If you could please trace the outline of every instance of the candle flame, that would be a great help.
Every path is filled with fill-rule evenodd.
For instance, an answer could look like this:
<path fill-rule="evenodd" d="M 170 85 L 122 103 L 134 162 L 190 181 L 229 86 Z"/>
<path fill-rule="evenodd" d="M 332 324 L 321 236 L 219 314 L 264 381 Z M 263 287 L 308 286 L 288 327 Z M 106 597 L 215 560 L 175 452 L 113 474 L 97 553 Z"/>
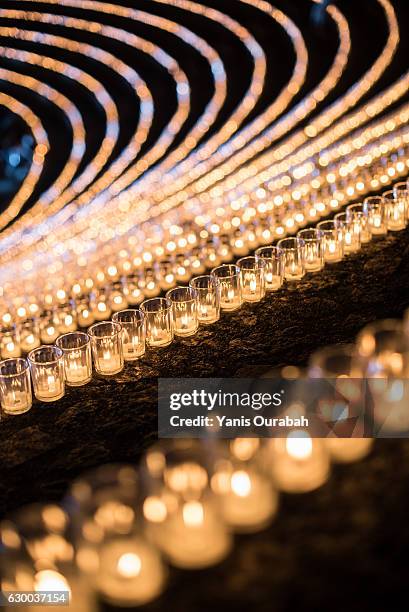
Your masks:
<path fill-rule="evenodd" d="M 52 570 L 42 570 L 37 572 L 34 578 L 34 588 L 36 592 L 43 591 L 69 591 L 69 586 L 67 581 L 63 575 L 56 571 Z"/>
<path fill-rule="evenodd" d="M 117 569 L 118 573 L 127 578 L 132 578 L 138 576 L 140 573 L 142 565 L 140 557 L 134 553 L 124 553 L 119 559 L 117 565 Z"/>
<path fill-rule="evenodd" d="M 202 525 L 204 520 L 204 512 L 203 507 L 201 503 L 197 501 L 192 501 L 184 504 L 182 512 L 183 512 L 183 520 L 186 525 L 190 527 L 198 527 Z"/>
<path fill-rule="evenodd" d="M 289 455 L 294 458 L 300 460 L 306 460 L 311 456 L 312 452 L 312 440 L 307 432 L 302 432 L 298 431 L 293 433 L 293 435 L 289 434 L 286 440 L 286 450 Z"/>
<path fill-rule="evenodd" d="M 251 490 L 251 480 L 247 472 L 241 470 L 233 473 L 231 480 L 231 489 L 237 496 L 242 497 L 246 497 L 250 494 Z"/>

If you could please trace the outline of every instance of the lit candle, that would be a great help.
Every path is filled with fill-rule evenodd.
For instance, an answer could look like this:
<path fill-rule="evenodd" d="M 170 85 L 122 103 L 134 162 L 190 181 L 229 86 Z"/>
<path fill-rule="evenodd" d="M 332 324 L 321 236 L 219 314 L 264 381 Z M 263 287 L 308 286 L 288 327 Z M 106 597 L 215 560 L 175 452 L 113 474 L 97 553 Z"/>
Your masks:
<path fill-rule="evenodd" d="M 119 323 L 122 327 L 122 344 L 124 357 L 125 361 L 133 361 L 144 355 L 145 351 L 145 315 L 141 310 L 133 309 L 127 309 L 114 314 L 112 321 Z"/>
<path fill-rule="evenodd" d="M 271 469 L 274 481 L 279 489 L 291 493 L 300 493 L 314 490 L 326 482 L 329 474 L 329 455 L 321 439 L 312 439 L 306 431 L 302 430 L 298 431 L 294 430 L 285 438 L 278 438 L 270 441 L 271 458 Z"/>
<path fill-rule="evenodd" d="M 303 278 L 305 271 L 305 243 L 303 239 L 299 238 L 285 238 L 278 241 L 278 247 L 282 249 L 284 265 L 284 278 L 288 281 L 297 281 Z"/>
<path fill-rule="evenodd" d="M 32 377 L 35 396 L 41 401 L 49 402 L 59 400 L 65 393 L 64 377 L 63 352 L 58 346 L 41 346 L 29 352 L 28 357 Z"/>
<path fill-rule="evenodd" d="M 124 363 L 122 341 L 122 328 L 120 324 L 114 321 L 103 321 L 93 325 L 88 329 L 88 333 L 91 339 L 91 347 L 95 366 L 95 370 L 101 374 L 109 376 L 119 373 L 124 368 Z"/>
<path fill-rule="evenodd" d="M 242 299 L 248 302 L 258 302 L 265 296 L 265 280 L 264 273 L 266 265 L 264 259 L 257 257 L 245 257 L 238 260 L 237 264 L 240 268 Z"/>
<path fill-rule="evenodd" d="M 219 282 L 220 292 L 220 306 L 222 310 L 229 311 L 233 311 L 239 308 L 242 303 L 242 293 L 240 273 L 240 269 L 237 265 L 231 264 L 224 264 L 211 270 L 211 275 L 215 277 Z"/>
<path fill-rule="evenodd" d="M 196 289 L 190 286 L 188 287 L 177 287 L 168 291 L 165 298 L 169 299 L 172 305 L 173 323 L 175 336 L 176 335 L 184 337 L 194 335 L 198 328 L 197 308 L 198 302 L 198 293 Z"/>
<path fill-rule="evenodd" d="M 276 512 L 278 503 L 278 496 L 269 480 L 253 470 L 247 469 L 241 469 L 231 472 L 226 464 L 226 469 L 220 468 L 212 477 L 212 487 L 215 492 L 220 495 L 222 515 L 229 526 L 236 531 L 250 533 L 264 528 L 269 524 Z"/>
<path fill-rule="evenodd" d="M 21 358 L 14 358 L 5 360 L 0 362 L 0 399 L 2 408 L 4 412 L 11 415 L 24 413 L 30 409 L 32 404 L 31 384 L 28 364 L 26 360 Z"/>
<path fill-rule="evenodd" d="M 274 246 L 267 246 L 257 249 L 255 253 L 256 257 L 264 259 L 265 265 L 265 291 L 274 291 L 280 288 L 283 284 L 284 270 L 283 251 L 278 247 Z"/>
<path fill-rule="evenodd" d="M 145 316 L 146 334 L 146 341 L 148 345 L 153 348 L 166 347 L 170 345 L 174 336 L 174 328 L 172 312 L 172 304 L 170 300 L 166 298 L 154 298 L 144 301 L 141 305 L 141 310 Z"/>
<path fill-rule="evenodd" d="M 166 520 L 161 525 L 157 525 L 156 540 L 173 565 L 182 568 L 198 569 L 208 567 L 218 563 L 227 555 L 231 547 L 231 539 L 210 500 L 206 502 L 193 500 L 182 502 L 177 511 L 169 514 Z"/>
<path fill-rule="evenodd" d="M 141 538 L 133 538 L 129 535 L 129 538 L 108 542 L 99 550 L 99 567 L 96 579 L 96 587 L 102 598 L 112 605 L 128 607 L 132 606 L 143 605 L 159 596 L 164 587 L 166 576 L 159 554 L 148 542 Z"/>

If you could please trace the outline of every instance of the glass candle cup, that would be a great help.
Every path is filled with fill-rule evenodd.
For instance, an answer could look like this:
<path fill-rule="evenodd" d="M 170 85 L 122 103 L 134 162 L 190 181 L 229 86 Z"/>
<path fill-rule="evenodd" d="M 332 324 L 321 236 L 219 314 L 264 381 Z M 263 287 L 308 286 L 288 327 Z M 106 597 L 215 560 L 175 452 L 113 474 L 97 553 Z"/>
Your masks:
<path fill-rule="evenodd" d="M 344 253 L 347 254 L 353 253 L 359 251 L 361 244 L 361 236 L 360 225 L 354 222 L 348 217 L 346 212 L 342 212 L 335 215 L 334 220 L 337 226 L 343 231 L 344 249 Z"/>
<path fill-rule="evenodd" d="M 383 193 L 382 196 L 387 212 L 387 225 L 389 231 L 400 231 L 406 228 L 408 218 L 407 211 L 407 202 L 405 197 L 399 196 L 397 190 L 391 190 Z"/>
<path fill-rule="evenodd" d="M 360 203 L 348 205 L 346 209 L 347 219 L 349 220 L 355 225 L 357 226 L 357 232 L 359 229 L 360 235 L 361 244 L 365 244 L 370 242 L 371 238 L 371 231 L 369 221 L 368 213 L 366 205 Z"/>
<path fill-rule="evenodd" d="M 237 263 L 240 269 L 242 299 L 246 302 L 259 302 L 265 295 L 265 269 L 266 265 L 263 259 L 254 256 L 250 256 L 239 259 Z"/>
<path fill-rule="evenodd" d="M 212 269 L 211 275 L 218 279 L 220 286 L 220 306 L 222 310 L 229 311 L 237 310 L 241 306 L 242 302 L 241 282 L 240 269 L 236 264 L 224 264 Z"/>
<path fill-rule="evenodd" d="M 205 444 L 192 440 L 162 441 L 148 450 L 142 462 L 141 473 L 146 492 L 143 511 L 148 536 L 162 551 L 174 566 L 186 569 L 199 569 L 215 565 L 224 559 L 230 551 L 232 541 L 231 536 L 221 515 L 218 500 L 210 488 L 211 470 L 211 451 Z"/>
<path fill-rule="evenodd" d="M 195 334 L 198 328 L 197 306 L 198 300 L 197 290 L 191 287 L 177 287 L 166 292 L 166 298 L 169 299 L 172 305 L 172 310 L 174 333 L 176 336 L 187 337 Z"/>
<path fill-rule="evenodd" d="M 11 415 L 15 415 L 25 413 L 31 408 L 32 402 L 30 375 L 28 362 L 25 359 L 19 358 L 5 360 L 0 362 L 0 398 L 1 406 L 4 412 Z"/>
<path fill-rule="evenodd" d="M 34 318 L 30 318 L 20 323 L 19 327 L 20 337 L 20 347 L 23 352 L 27 353 L 36 348 L 40 345 L 40 333 L 38 321 Z"/>
<path fill-rule="evenodd" d="M 0 538 L 6 571 L 2 578 L 2 587 L 8 591 L 30 591 L 35 593 L 33 599 L 27 598 L 30 603 L 22 607 L 27 612 L 35 610 L 44 611 L 54 595 L 54 601 L 63 602 L 79 612 L 92 612 L 96 609 L 92 599 L 92 593 L 87 582 L 76 569 L 74 561 L 74 549 L 69 537 L 69 517 L 62 507 L 55 504 L 40 504 L 36 503 L 21 508 L 0 524 Z M 36 595 L 45 591 L 49 593 L 47 600 L 41 605 L 41 595 L 36 604 L 31 603 Z"/>
<path fill-rule="evenodd" d="M 143 311 L 136 309 L 128 309 L 115 313 L 111 319 L 122 326 L 122 343 L 124 359 L 126 361 L 133 361 L 144 355 L 145 351 L 145 317 Z"/>
<path fill-rule="evenodd" d="M 344 253 L 344 234 L 343 229 L 339 227 L 335 221 L 331 220 L 329 221 L 323 221 L 317 224 L 317 229 L 322 233 L 322 239 L 324 259 L 326 263 L 335 263 L 342 260 Z"/>
<path fill-rule="evenodd" d="M 18 326 L 14 324 L 0 329 L 0 351 L 2 359 L 15 358 L 22 356 L 21 355 L 20 338 Z"/>
<path fill-rule="evenodd" d="M 323 485 L 328 479 L 330 468 L 329 454 L 321 438 L 313 438 L 304 430 L 292 430 L 286 437 L 270 439 L 266 442 L 265 451 L 265 466 L 270 469 L 274 484 L 278 489 L 288 493 L 302 493 L 311 491 Z"/>
<path fill-rule="evenodd" d="M 372 236 L 386 235 L 388 230 L 387 227 L 387 210 L 383 198 L 380 196 L 372 196 L 364 199 L 364 207 L 367 212 L 369 228 Z"/>
<path fill-rule="evenodd" d="M 144 535 L 141 517 L 141 499 L 137 471 L 131 465 L 105 465 L 85 474 L 73 483 L 67 497 L 67 505 L 72 508 L 72 535 L 76 551 L 76 563 L 81 573 L 87 580 L 93 590 L 103 601 L 116 608 L 134 607 L 145 604 L 159 596 L 165 586 L 166 572 L 159 553 Z"/>
<path fill-rule="evenodd" d="M 65 390 L 63 352 L 59 347 L 53 346 L 41 346 L 29 352 L 28 357 L 33 384 L 34 392 L 37 399 L 44 402 L 53 402 L 63 397 Z"/>
<path fill-rule="evenodd" d="M 363 375 L 363 370 L 361 361 L 354 345 L 340 344 L 326 347 L 315 352 L 310 358 L 308 373 L 310 379 L 321 379 L 319 394 L 316 404 L 317 411 L 323 424 L 327 422 L 329 433 L 349 441 L 355 439 L 360 440 L 364 431 L 364 424 L 366 393 L 366 387 Z M 353 447 L 353 444 L 346 444 L 345 446 Z M 328 385 L 326 381 L 331 381 Z"/>
<path fill-rule="evenodd" d="M 80 328 L 88 328 L 95 320 L 89 295 L 81 295 L 76 298 L 76 303 L 77 323 Z"/>
<path fill-rule="evenodd" d="M 91 339 L 91 345 L 95 368 L 98 373 L 107 376 L 115 375 L 123 369 L 124 364 L 122 342 L 122 327 L 118 322 L 105 321 L 93 325 L 88 329 L 88 333 Z"/>
<path fill-rule="evenodd" d="M 297 237 L 298 238 L 304 241 L 304 264 L 306 272 L 315 272 L 319 271 L 323 268 L 324 264 L 322 237 L 321 232 L 314 228 L 309 229 L 304 229 L 298 232 Z"/>
<path fill-rule="evenodd" d="M 286 238 L 279 240 L 277 246 L 282 249 L 284 264 L 284 278 L 288 281 L 295 281 L 299 280 L 304 276 L 305 272 L 304 258 L 305 246 L 303 239 L 298 239 L 294 237 Z"/>
<path fill-rule="evenodd" d="M 124 284 L 124 289 L 126 290 L 128 302 L 131 306 L 139 305 L 143 300 L 143 294 L 141 290 L 139 285 L 140 281 L 140 274 L 136 273 L 127 275 L 123 280 Z"/>
<path fill-rule="evenodd" d="M 220 316 L 220 284 L 218 280 L 215 276 L 208 275 L 204 275 L 192 279 L 189 284 L 192 287 L 197 291 L 197 316 L 199 324 L 211 324 L 219 320 Z"/>
<path fill-rule="evenodd" d="M 409 430 L 409 386 L 408 382 L 409 374 L 409 338 L 405 335 L 402 323 L 398 320 L 389 319 L 372 323 L 362 329 L 357 338 L 357 349 L 362 361 L 365 374 L 367 378 L 373 404 L 374 418 L 381 432 L 396 432 Z"/>
<path fill-rule="evenodd" d="M 69 332 L 76 331 L 77 327 L 77 316 L 74 304 L 73 302 L 67 302 L 58 306 L 55 311 L 55 318 L 56 324 L 59 334 L 64 334 Z"/>
<path fill-rule="evenodd" d="M 273 488 L 271 480 L 263 465 L 263 457 L 260 451 L 260 440 L 256 438 L 237 438 L 226 443 L 222 446 L 224 453 L 214 461 L 211 479 L 211 488 L 220 501 L 222 516 L 232 530 L 242 533 L 252 533 L 264 529 L 272 520 L 277 511 L 278 501 L 277 491 Z"/>
<path fill-rule="evenodd" d="M 258 248 L 255 253 L 256 257 L 263 259 L 265 263 L 264 275 L 265 281 L 265 290 L 268 292 L 277 290 L 282 286 L 284 278 L 284 261 L 282 249 L 276 246 L 266 246 Z"/>
<path fill-rule="evenodd" d="M 396 199 L 404 201 L 406 206 L 406 215 L 409 220 L 409 181 L 404 182 L 399 182 L 393 186 L 393 191 Z"/>
<path fill-rule="evenodd" d="M 56 344 L 63 352 L 64 367 L 66 384 L 70 386 L 81 386 L 86 384 L 91 380 L 92 374 L 92 363 L 90 337 L 86 332 L 71 332 L 61 336 L 56 340 Z"/>
<path fill-rule="evenodd" d="M 46 310 L 41 314 L 39 323 L 40 329 L 40 339 L 43 344 L 50 344 L 54 343 L 59 334 L 55 314 L 52 310 Z"/>
<path fill-rule="evenodd" d="M 108 291 L 103 289 L 100 289 L 91 294 L 90 303 L 92 310 L 92 314 L 95 321 L 103 321 L 107 319 L 111 315 L 112 311 L 109 298 Z"/>
<path fill-rule="evenodd" d="M 122 281 L 117 281 L 112 283 L 108 290 L 109 296 L 109 305 L 113 313 L 114 312 L 118 312 L 122 310 L 127 308 L 128 304 L 127 297 L 125 294 L 124 287 Z"/>
<path fill-rule="evenodd" d="M 170 300 L 166 298 L 153 298 L 145 301 L 141 304 L 141 309 L 145 316 L 146 334 L 146 341 L 149 347 L 155 348 L 160 347 L 166 347 L 170 345 L 173 340 L 174 334 L 172 308 L 172 304 Z"/>

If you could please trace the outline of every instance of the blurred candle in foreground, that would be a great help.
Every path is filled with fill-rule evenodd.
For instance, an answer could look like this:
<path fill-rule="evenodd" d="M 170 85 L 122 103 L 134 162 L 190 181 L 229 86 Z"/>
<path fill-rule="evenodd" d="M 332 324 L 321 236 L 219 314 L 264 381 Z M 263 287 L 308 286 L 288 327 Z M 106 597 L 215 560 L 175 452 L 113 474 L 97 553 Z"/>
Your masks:
<path fill-rule="evenodd" d="M 96 580 L 96 587 L 102 599 L 115 606 L 124 607 L 144 605 L 159 596 L 163 589 L 166 577 L 160 556 L 156 550 L 143 538 L 129 537 L 108 542 L 102 546 L 99 552 L 98 568 Z"/>
<path fill-rule="evenodd" d="M 259 450 L 260 443 L 258 439 L 237 438 L 229 443 L 230 457 L 218 460 L 215 464 L 211 482 L 212 489 L 219 496 L 223 518 L 234 531 L 245 533 L 251 533 L 264 529 L 272 520 L 277 510 L 278 502 L 278 495 L 266 473 L 259 462 L 260 457 Z"/>
<path fill-rule="evenodd" d="M 329 456 L 322 439 L 313 438 L 304 430 L 293 430 L 286 437 L 269 440 L 267 447 L 267 459 L 270 463 L 273 480 L 278 489 L 290 493 L 303 493 L 316 489 L 325 483 L 328 478 L 330 466 Z"/>
<path fill-rule="evenodd" d="M 263 259 L 251 256 L 239 259 L 237 263 L 240 269 L 242 295 L 242 299 L 247 302 L 258 302 L 265 296 L 265 278 L 264 274 L 266 265 Z"/>

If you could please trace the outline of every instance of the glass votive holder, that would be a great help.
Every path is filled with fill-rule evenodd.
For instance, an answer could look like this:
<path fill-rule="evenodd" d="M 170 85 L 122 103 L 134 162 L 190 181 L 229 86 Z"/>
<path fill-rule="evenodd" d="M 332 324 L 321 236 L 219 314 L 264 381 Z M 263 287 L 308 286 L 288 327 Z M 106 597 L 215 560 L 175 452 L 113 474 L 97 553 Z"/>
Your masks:
<path fill-rule="evenodd" d="M 66 384 L 70 386 L 81 386 L 86 384 L 92 379 L 92 363 L 90 337 L 86 332 L 71 332 L 58 337 L 55 344 L 63 351 L 63 355 L 65 378 Z"/>
<path fill-rule="evenodd" d="M 211 275 L 218 279 L 220 286 L 220 306 L 222 310 L 229 311 L 237 310 L 242 305 L 242 298 L 241 281 L 240 268 L 234 264 L 224 264 L 212 269 Z"/>
<path fill-rule="evenodd" d="M 256 438 L 237 438 L 223 444 L 224 453 L 214 461 L 211 479 L 211 488 L 218 497 L 220 501 L 222 515 L 227 524 L 232 530 L 242 533 L 253 533 L 263 529 L 271 522 L 277 510 L 278 504 L 278 495 L 263 465 L 262 456 L 260 452 L 260 440 Z"/>
<path fill-rule="evenodd" d="M 5 360 L 0 362 L 0 398 L 1 406 L 4 412 L 10 415 L 15 415 L 25 413 L 31 408 L 32 402 L 32 398 L 30 376 L 29 366 L 27 360 L 20 358 L 15 358 Z"/>
<path fill-rule="evenodd" d="M 145 316 L 146 336 L 146 341 L 149 347 L 154 348 L 169 346 L 173 340 L 174 334 L 173 321 L 172 304 L 170 300 L 166 298 L 152 298 L 141 303 L 141 309 Z"/>
<path fill-rule="evenodd" d="M 144 355 L 145 351 L 145 315 L 140 309 L 128 309 L 115 313 L 111 319 L 122 326 L 122 343 L 124 359 L 126 361 L 133 361 Z"/>
<path fill-rule="evenodd" d="M 63 352 L 59 347 L 53 346 L 41 346 L 29 352 L 28 356 L 35 397 L 39 400 L 45 402 L 53 402 L 63 397 L 65 390 Z"/>
<path fill-rule="evenodd" d="M 91 294 L 90 303 L 92 310 L 92 314 L 95 321 L 103 321 L 110 317 L 112 312 L 108 292 L 106 289 L 100 289 L 95 292 Z"/>
<path fill-rule="evenodd" d="M 277 290 L 282 286 L 284 278 L 284 258 L 282 249 L 276 246 L 265 246 L 260 248 L 255 251 L 255 257 L 262 258 L 265 263 L 264 275 L 265 281 L 265 290 L 268 292 Z"/>
<path fill-rule="evenodd" d="M 34 318 L 30 318 L 21 322 L 19 326 L 20 342 L 20 346 L 22 351 L 26 353 L 31 352 L 29 351 L 37 347 L 41 344 L 40 337 L 39 322 Z"/>
<path fill-rule="evenodd" d="M 361 203 L 356 204 L 348 205 L 346 211 L 347 219 L 357 226 L 357 229 L 360 233 L 360 238 L 361 244 L 366 244 L 370 242 L 372 236 L 369 221 L 367 206 Z"/>
<path fill-rule="evenodd" d="M 374 419 L 379 428 L 379 432 L 390 432 L 405 431 L 409 429 L 409 386 L 408 382 L 409 374 L 409 338 L 405 335 L 402 323 L 398 320 L 389 319 L 372 323 L 363 328 L 359 334 L 356 342 L 358 353 L 362 359 L 364 371 L 367 378 L 373 404 Z"/>
<path fill-rule="evenodd" d="M 76 569 L 74 561 L 74 548 L 69 537 L 69 519 L 62 507 L 55 504 L 32 504 L 19 510 L 0 524 L 0 542 L 3 560 L 6 570 L 2 577 L 2 588 L 7 591 L 28 591 L 32 593 L 32 597 L 39 596 L 38 602 L 24 605 L 24 610 L 29 611 L 35 608 L 40 611 L 45 611 L 52 601 L 71 606 L 79 612 L 92 612 L 96 610 L 92 597 L 92 593 L 87 583 Z M 43 591 L 47 591 L 47 599 L 42 599 Z M 28 594 L 26 599 L 30 601 Z"/>
<path fill-rule="evenodd" d="M 220 287 L 218 279 L 214 276 L 208 275 L 204 275 L 193 278 L 188 284 L 197 291 L 197 316 L 199 324 L 211 324 L 219 320 L 220 316 Z"/>
<path fill-rule="evenodd" d="M 76 298 L 76 305 L 77 323 L 80 328 L 87 328 L 94 323 L 95 319 L 92 307 L 90 295 L 81 295 Z"/>
<path fill-rule="evenodd" d="M 65 501 L 65 505 L 71 510 L 76 565 L 95 593 L 103 602 L 118 608 L 134 607 L 146 604 L 159 596 L 165 585 L 167 574 L 158 551 L 148 540 L 143 533 L 143 521 L 141 517 L 141 501 L 137 470 L 131 466 L 118 464 L 119 465 L 105 465 L 85 474 L 74 482 Z"/>
<path fill-rule="evenodd" d="M 240 269 L 242 298 L 244 302 L 259 302 L 265 295 L 265 279 L 264 275 L 265 269 L 265 262 L 261 259 L 254 256 L 250 256 L 239 259 L 237 263 Z"/>
<path fill-rule="evenodd" d="M 222 561 L 230 551 L 232 542 L 231 536 L 221 515 L 217 498 L 210 488 L 211 468 L 211 451 L 206 445 L 194 440 L 171 440 L 155 445 L 148 450 L 142 462 L 141 473 L 146 492 L 143 511 L 148 536 L 162 551 L 174 566 L 186 569 L 200 569 L 214 565 Z"/>
<path fill-rule="evenodd" d="M 54 312 L 50 310 L 46 310 L 41 314 L 39 323 L 40 333 L 40 339 L 43 344 L 53 344 L 58 336 L 59 335 L 56 318 Z"/>
<path fill-rule="evenodd" d="M 306 272 L 316 272 L 321 270 L 324 266 L 324 261 L 322 240 L 322 236 L 320 231 L 314 228 L 309 229 L 304 229 L 298 232 L 297 237 L 304 241 L 304 264 Z"/>
<path fill-rule="evenodd" d="M 95 370 L 100 374 L 107 376 L 111 376 L 117 374 L 123 369 L 124 365 L 122 342 L 122 327 L 118 322 L 104 321 L 93 324 L 87 331 L 91 339 L 91 344 Z"/>
<path fill-rule="evenodd" d="M 133 273 L 128 275 L 123 279 L 124 285 L 127 295 L 128 302 L 130 306 L 135 306 L 140 304 L 143 300 L 143 293 L 139 285 L 141 275 L 137 273 Z"/>
<path fill-rule="evenodd" d="M 389 190 L 382 194 L 383 199 L 387 212 L 387 226 L 389 231 L 400 231 L 406 228 L 408 218 L 407 211 L 407 205 L 406 198 L 401 197 L 397 197 L 397 192 L 393 190 Z"/>
<path fill-rule="evenodd" d="M 127 308 L 128 304 L 127 297 L 125 294 L 124 287 L 122 281 L 117 281 L 112 283 L 108 290 L 109 296 L 109 305 L 113 313 L 114 312 L 118 312 L 122 310 Z"/>
<path fill-rule="evenodd" d="M 305 274 L 304 254 L 305 250 L 305 244 L 303 240 L 295 237 L 280 239 L 277 245 L 283 252 L 284 270 L 284 278 L 288 281 L 297 281 L 303 278 Z"/>
<path fill-rule="evenodd" d="M 62 334 L 70 332 L 76 331 L 77 327 L 77 317 L 75 307 L 73 302 L 68 302 L 58 305 L 55 311 L 55 318 L 56 324 L 59 334 Z"/>
<path fill-rule="evenodd" d="M 12 324 L 7 326 L 0 329 L 0 350 L 1 358 L 5 359 L 12 358 L 16 358 L 21 356 L 21 351 L 19 330 L 16 324 Z"/>
<path fill-rule="evenodd" d="M 361 246 L 361 237 L 360 224 L 354 223 L 350 217 L 348 217 L 346 212 L 337 213 L 334 217 L 334 220 L 337 226 L 343 231 L 344 249 L 344 254 L 348 254 L 358 252 Z"/>
<path fill-rule="evenodd" d="M 393 191 L 396 199 L 401 200 L 405 203 L 406 207 L 406 215 L 409 220 L 409 181 L 405 181 L 397 183 L 393 186 Z"/>
<path fill-rule="evenodd" d="M 353 344 L 339 344 L 320 349 L 312 355 L 309 362 L 308 375 L 310 379 L 317 379 L 318 393 L 315 403 L 317 414 L 322 422 L 328 425 L 328 431 L 338 435 L 344 435 L 346 440 L 352 436 L 362 436 L 365 415 L 366 397 L 366 388 L 361 360 Z"/>
<path fill-rule="evenodd" d="M 335 263 L 342 260 L 344 253 L 344 234 L 343 229 L 339 227 L 335 221 L 331 220 L 327 221 L 323 221 L 317 224 L 317 228 L 321 233 L 322 237 L 323 251 L 324 259 L 325 263 Z"/>
<path fill-rule="evenodd" d="M 364 199 L 364 207 L 367 213 L 369 228 L 372 236 L 377 236 L 386 235 L 388 230 L 387 227 L 387 210 L 383 198 L 380 196 L 372 196 Z"/>
<path fill-rule="evenodd" d="M 167 290 L 175 286 L 176 282 L 175 262 L 171 259 L 167 259 L 159 261 L 159 274 L 158 272 L 160 286 L 162 290 Z"/>
<path fill-rule="evenodd" d="M 190 286 L 188 287 L 177 287 L 168 291 L 165 298 L 169 299 L 172 305 L 172 310 L 174 334 L 183 337 L 187 337 L 196 333 L 199 324 L 198 322 L 197 311 L 198 299 L 197 290 Z"/>
<path fill-rule="evenodd" d="M 265 450 L 265 459 L 266 465 L 269 469 L 275 485 L 278 489 L 288 493 L 302 493 L 311 491 L 323 485 L 328 479 L 330 468 L 329 454 L 322 439 L 318 438 L 313 438 L 304 430 L 292 430 L 286 437 L 269 439 L 266 443 Z"/>

